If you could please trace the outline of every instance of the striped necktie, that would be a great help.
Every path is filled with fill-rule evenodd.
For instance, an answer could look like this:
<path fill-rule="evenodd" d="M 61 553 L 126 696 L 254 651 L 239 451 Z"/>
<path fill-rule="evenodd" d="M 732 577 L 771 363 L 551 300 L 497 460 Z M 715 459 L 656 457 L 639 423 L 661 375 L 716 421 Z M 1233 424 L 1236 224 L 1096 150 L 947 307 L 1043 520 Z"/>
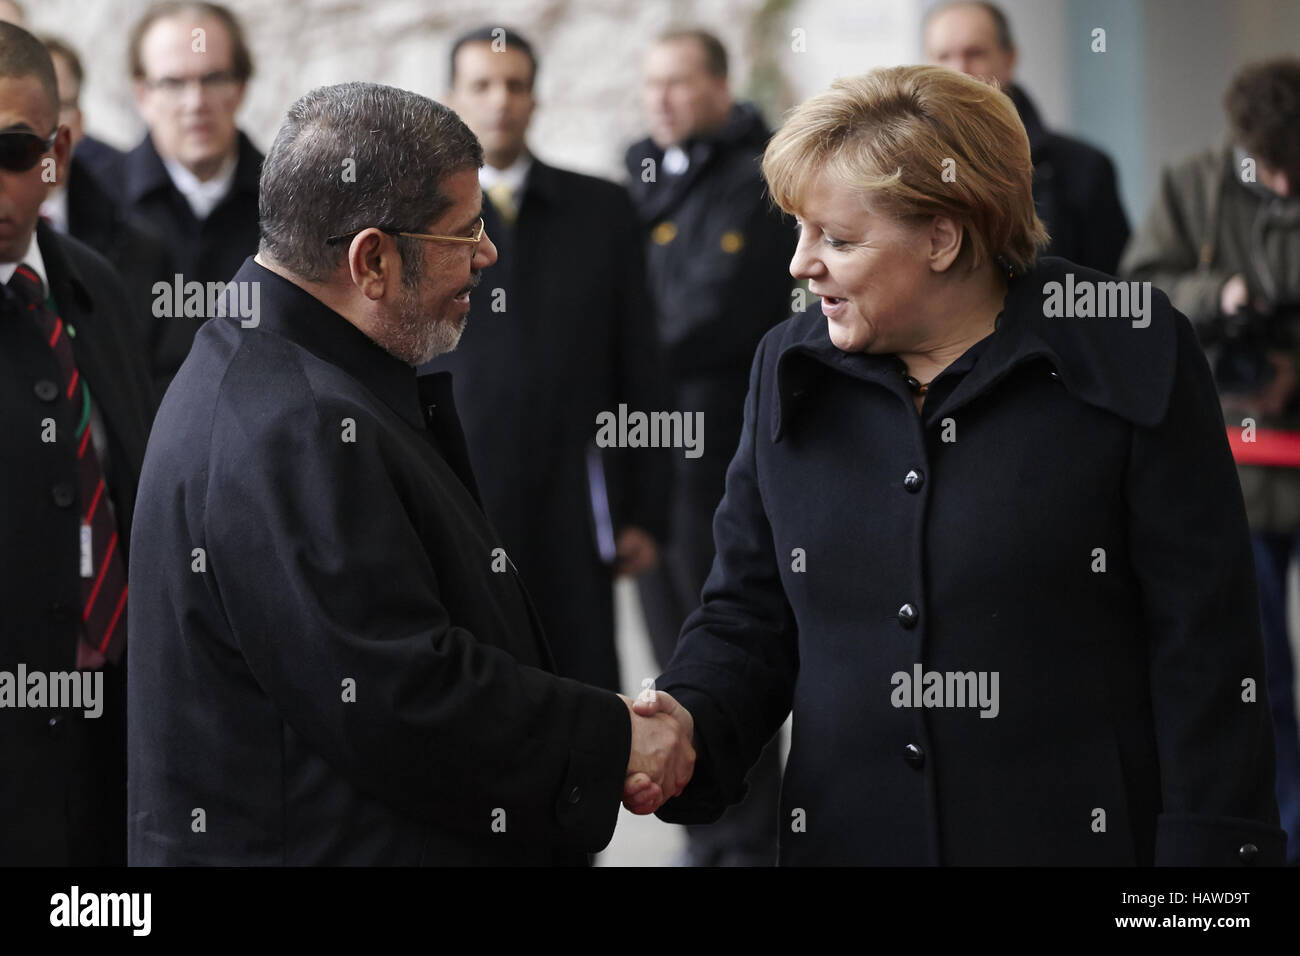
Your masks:
<path fill-rule="evenodd" d="M 82 593 L 82 625 L 86 643 L 111 661 L 118 662 L 125 647 L 126 621 L 127 575 L 111 510 L 107 504 L 104 476 L 92 439 L 89 391 L 75 364 L 69 336 L 75 334 L 56 313 L 53 301 L 48 300 L 40 277 L 27 264 L 20 264 L 9 282 L 9 287 L 35 323 L 54 353 L 63 376 L 63 400 L 69 402 L 76 411 L 79 422 L 73 438 L 77 452 L 82 520 L 80 533 Z"/>

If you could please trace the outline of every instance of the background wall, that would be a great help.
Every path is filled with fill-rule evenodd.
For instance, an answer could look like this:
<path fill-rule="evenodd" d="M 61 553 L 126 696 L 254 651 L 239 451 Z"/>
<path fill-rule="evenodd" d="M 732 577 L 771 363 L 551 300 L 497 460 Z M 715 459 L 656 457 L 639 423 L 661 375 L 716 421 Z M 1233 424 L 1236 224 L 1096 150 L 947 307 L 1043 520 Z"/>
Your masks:
<path fill-rule="evenodd" d="M 931 0 L 228 0 L 246 24 L 258 68 L 240 119 L 259 146 L 269 146 L 286 106 L 312 86 L 354 78 L 389 83 L 438 97 L 445 93 L 447 48 L 457 32 L 485 23 L 514 26 L 536 43 L 543 58 L 532 141 L 538 154 L 559 164 L 618 178 L 624 146 L 641 134 L 636 86 L 640 54 L 651 37 L 671 24 L 696 23 L 717 32 L 731 50 L 736 88 L 759 97 L 772 119 L 841 75 L 920 59 L 920 24 Z M 1020 50 L 1019 80 L 1036 100 L 1047 122 L 1104 147 L 1116 161 L 1123 198 L 1134 220 L 1142 214 L 1162 164 L 1223 139 L 1222 94 L 1233 72 L 1247 61 L 1281 53 L 1300 54 L 1300 4 L 1292 0 L 1004 0 Z M 125 73 L 127 27 L 148 5 L 148 0 L 26 0 L 29 23 L 37 30 L 57 33 L 80 48 L 88 73 L 82 102 L 91 131 L 118 146 L 130 146 L 142 135 Z M 1108 31 L 1105 54 L 1091 52 L 1091 30 L 1099 25 Z"/>

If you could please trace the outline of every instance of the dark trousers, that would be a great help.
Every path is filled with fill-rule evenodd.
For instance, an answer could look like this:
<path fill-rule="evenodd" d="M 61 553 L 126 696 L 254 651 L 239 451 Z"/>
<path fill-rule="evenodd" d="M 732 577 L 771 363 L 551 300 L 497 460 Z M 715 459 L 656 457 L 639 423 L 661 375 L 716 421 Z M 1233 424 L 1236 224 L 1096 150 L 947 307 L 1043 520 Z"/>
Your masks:
<path fill-rule="evenodd" d="M 685 620 L 701 603 L 701 592 L 715 556 L 711 522 L 723 492 L 725 472 L 739 434 L 740 401 L 720 415 L 714 401 L 715 413 L 706 412 L 705 427 L 710 439 L 719 445 L 709 458 L 679 461 L 675 467 L 669 534 L 656 568 L 638 577 L 639 594 L 653 649 L 662 669 L 669 663 Z M 692 865 L 772 866 L 776 863 L 781 772 L 778 737 L 773 737 L 748 775 L 748 795 L 713 824 L 687 827 L 687 861 Z M 679 395 L 679 408 L 701 407 Z"/>
<path fill-rule="evenodd" d="M 1267 690 L 1274 727 L 1276 758 L 1276 791 L 1281 824 L 1288 837 L 1287 860 L 1290 865 L 1300 864 L 1300 732 L 1298 732 L 1294 690 L 1294 671 L 1287 619 L 1287 575 L 1291 562 L 1300 552 L 1300 534 L 1252 533 L 1261 605 L 1261 617 L 1267 676 Z"/>

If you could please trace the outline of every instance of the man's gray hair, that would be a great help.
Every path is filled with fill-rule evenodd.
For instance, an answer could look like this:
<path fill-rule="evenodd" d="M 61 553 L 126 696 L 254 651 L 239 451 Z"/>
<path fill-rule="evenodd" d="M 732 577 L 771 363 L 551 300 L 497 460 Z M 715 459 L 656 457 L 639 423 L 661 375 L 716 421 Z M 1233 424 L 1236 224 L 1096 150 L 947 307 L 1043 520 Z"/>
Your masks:
<path fill-rule="evenodd" d="M 449 175 L 465 170 L 477 170 L 484 162 L 481 145 L 466 125 L 448 108 L 416 93 L 373 83 L 355 82 L 316 88 L 293 103 L 265 159 L 261 173 L 259 199 L 261 237 L 260 251 L 307 281 L 324 281 L 333 273 L 347 250 L 346 243 L 326 244 L 327 237 L 352 234 L 370 226 L 397 231 L 424 232 L 452 206 L 442 187 Z M 404 273 L 422 263 L 418 240 L 398 239 Z"/>

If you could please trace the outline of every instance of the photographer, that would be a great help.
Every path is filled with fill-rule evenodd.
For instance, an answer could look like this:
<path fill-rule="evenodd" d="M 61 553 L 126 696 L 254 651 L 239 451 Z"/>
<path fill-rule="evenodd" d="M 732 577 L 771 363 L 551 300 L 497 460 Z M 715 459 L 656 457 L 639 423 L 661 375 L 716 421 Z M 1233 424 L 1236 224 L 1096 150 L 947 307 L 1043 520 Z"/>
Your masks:
<path fill-rule="evenodd" d="M 1288 863 L 1300 863 L 1300 760 L 1286 596 L 1289 566 L 1300 548 L 1300 313 L 1300 59 L 1284 58 L 1245 66 L 1233 79 L 1224 101 L 1231 131 L 1229 142 L 1167 169 L 1148 215 L 1126 251 L 1120 270 L 1129 279 L 1153 281 L 1196 326 L 1215 373 L 1252 530 L 1277 751 L 1277 791 L 1281 821 L 1289 836 Z"/>

